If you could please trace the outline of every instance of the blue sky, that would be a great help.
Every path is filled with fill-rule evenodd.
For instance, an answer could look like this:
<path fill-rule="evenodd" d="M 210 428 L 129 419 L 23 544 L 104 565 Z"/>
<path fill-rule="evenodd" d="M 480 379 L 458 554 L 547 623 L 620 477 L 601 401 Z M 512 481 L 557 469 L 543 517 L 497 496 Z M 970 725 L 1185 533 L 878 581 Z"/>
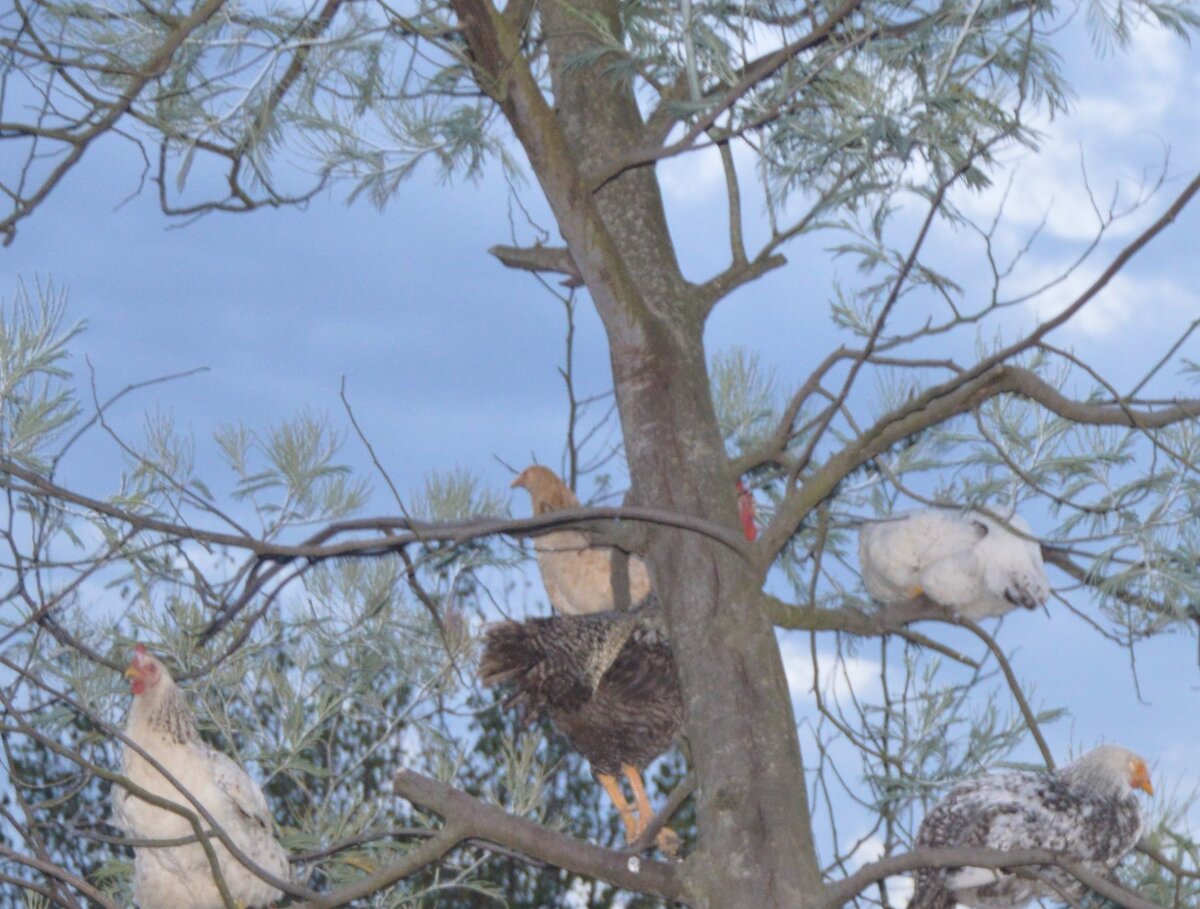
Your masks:
<path fill-rule="evenodd" d="M 402 492 L 416 489 L 429 470 L 463 466 L 502 490 L 511 478 L 497 458 L 519 467 L 534 458 L 556 465 L 563 439 L 566 406 L 557 370 L 563 356 L 562 306 L 527 275 L 504 269 L 485 249 L 509 241 L 510 190 L 494 171 L 483 182 L 448 186 L 422 171 L 382 213 L 361 202 L 347 208 L 338 194 L 316 199 L 306 211 L 264 211 L 242 216 L 216 215 L 171 230 L 149 190 L 122 203 L 138 183 L 141 161 L 124 142 L 108 140 L 97 144 L 0 256 L 0 296 L 10 301 L 19 281 L 52 280 L 70 293 L 69 317 L 88 320 L 89 329 L 74 345 L 77 373 L 86 384 L 88 358 L 101 398 L 133 382 L 200 366 L 208 372 L 135 395 L 113 417 L 116 428 L 136 438 L 146 410 L 168 410 L 203 441 L 219 423 L 238 419 L 259 427 L 306 408 L 340 418 L 339 388 L 343 377 L 359 420 Z M 1067 65 L 1077 92 L 1072 114 L 1047 123 L 1043 154 L 1012 161 L 1015 175 L 999 240 L 1012 249 L 1045 217 L 1045 233 L 1023 276 L 1030 284 L 1061 266 L 1090 238 L 1095 224 L 1082 183 L 1081 158 L 1096 196 L 1108 198 L 1117 184 L 1126 192 L 1171 149 L 1171 181 L 1148 208 L 1121 223 L 1100 251 L 1111 253 L 1146 223 L 1200 165 L 1200 73 L 1194 50 L 1162 33 L 1140 30 L 1130 51 L 1095 60 L 1076 22 L 1069 31 Z M 1075 717 L 1052 734 L 1055 749 L 1107 739 L 1143 750 L 1171 784 L 1200 783 L 1200 678 L 1194 639 L 1179 635 L 1148 648 L 1140 664 L 1147 706 L 1139 704 L 1121 653 L 1066 616 L 1013 616 L 1003 628 L 1001 642 L 1018 647 L 1018 675 L 1035 682 L 1045 701 L 1070 705 Z M 1193 206 L 1161 240 L 1140 256 L 1084 317 L 1055 337 L 1127 388 L 1200 312 L 1200 210 Z M 832 260 L 820 235 L 786 249 L 791 265 L 742 290 L 714 313 L 706 340 L 711 353 L 739 345 L 758 352 L 786 390 L 802 379 L 838 338 L 828 318 L 829 283 L 852 267 Z M 685 273 L 697 281 L 725 267 L 723 189 L 715 160 L 699 156 L 666 162 L 660 171 Z M 609 386 L 608 361 L 598 320 L 585 304 L 580 307 L 577 359 L 581 394 L 600 392 Z M 114 490 L 120 461 L 110 446 L 97 446 L 85 461 L 69 465 L 65 478 L 100 494 Z M 971 237 L 940 228 L 934 238 L 937 254 L 968 282 L 979 279 Z M 806 638 L 785 642 L 800 716 L 805 710 Z M 995 190 L 961 204 L 986 218 L 1001 199 L 1003 177 Z M 1007 319 L 1010 332 L 1051 310 L 1020 306 Z M 520 194 L 545 228 L 551 223 L 531 183 Z M 1168 385 L 1186 391 L 1182 378 L 1170 374 Z M 1200 360 L 1200 341 L 1185 348 Z M 746 218 L 762 216 L 750 202 Z"/>

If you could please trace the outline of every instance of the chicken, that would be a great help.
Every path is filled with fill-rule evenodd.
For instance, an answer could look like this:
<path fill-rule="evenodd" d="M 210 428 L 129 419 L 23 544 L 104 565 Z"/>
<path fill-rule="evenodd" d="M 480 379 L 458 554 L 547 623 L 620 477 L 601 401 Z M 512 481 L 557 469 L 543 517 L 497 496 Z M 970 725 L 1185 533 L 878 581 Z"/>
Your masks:
<path fill-rule="evenodd" d="M 536 537 L 534 543 L 539 568 L 551 607 L 561 615 L 579 615 L 608 611 L 616 608 L 618 602 L 613 591 L 613 549 L 593 545 L 582 531 L 566 529 L 549 531 Z M 525 488 L 531 496 L 534 516 L 558 510 L 580 506 L 578 498 L 552 470 L 540 465 L 531 465 L 517 477 L 511 486 Z M 632 555 L 628 559 L 629 604 L 640 603 L 649 593 L 652 585 L 644 560 Z"/>
<path fill-rule="evenodd" d="M 548 532 L 535 537 L 534 544 L 540 572 L 552 608 L 562 615 L 579 615 L 606 611 L 617 608 L 618 601 L 613 592 L 613 552 L 611 548 L 592 545 L 585 533 L 567 528 Z M 525 469 L 512 484 L 513 488 L 523 487 L 530 493 L 534 516 L 561 509 L 578 507 L 580 503 L 574 492 L 550 469 L 536 464 Z M 628 558 L 629 605 L 641 603 L 652 590 L 649 572 L 644 560 L 630 554 Z M 740 478 L 737 483 L 739 519 L 746 539 L 753 542 L 757 539 L 756 512 L 753 495 Z"/>
<path fill-rule="evenodd" d="M 274 823 L 263 792 L 239 765 L 200 739 L 188 703 L 163 664 L 139 644 L 127 671 L 134 697 L 124 734 L 164 768 L 179 783 L 177 787 L 128 744 L 123 749 L 123 774 L 135 785 L 156 796 L 172 801 L 193 814 L 198 813 L 181 789 L 203 806 L 241 852 L 267 873 L 283 880 L 288 877 L 288 856 L 273 835 Z M 198 841 L 184 845 L 159 847 L 135 846 L 133 896 L 139 909 L 225 909 L 207 855 Z M 189 819 L 145 801 L 119 785 L 114 788 L 114 822 L 129 838 L 163 840 L 195 835 Z M 263 907 L 282 896 L 282 892 L 235 859 L 217 838 L 210 839 L 231 897 L 240 907 Z"/>
<path fill-rule="evenodd" d="M 620 814 L 630 844 L 639 838 L 653 816 L 641 771 L 675 742 L 682 724 L 683 703 L 673 653 L 665 634 L 665 619 L 653 595 L 635 609 L 578 616 L 555 616 L 494 624 L 487 629 L 479 673 L 485 686 L 508 685 L 516 690 L 504 703 L 549 715 L 556 727 L 589 762 L 594 776 L 608 794 Z M 665 827 L 656 839 L 660 849 L 672 856 L 678 847 L 678 836 Z M 619 774 L 624 774 L 634 794 L 634 806 L 627 802 L 619 784 Z"/>
<path fill-rule="evenodd" d="M 1002 615 L 1018 606 L 1032 610 L 1047 601 L 1050 591 L 1039 544 L 1029 538 L 1030 527 L 1020 516 L 1014 515 L 1007 522 L 1020 536 L 979 511 L 956 512 L 946 509 L 930 509 L 862 523 L 859 540 L 859 559 L 865 585 L 874 598 L 885 604 L 902 601 L 921 594 L 962 616 L 975 620 Z"/>
<path fill-rule="evenodd" d="M 1091 750 L 1067 766 L 1052 772 L 1013 771 L 976 777 L 960 782 L 924 817 L 915 842 L 923 847 L 966 846 L 1003 850 L 1044 849 L 1081 863 L 1104 876 L 1137 844 L 1143 825 L 1136 790 L 1154 794 L 1145 760 L 1120 746 L 1107 745 Z M 915 890 L 907 909 L 950 909 L 957 904 L 982 909 L 1017 909 L 1034 898 L 1071 899 L 1076 906 L 1088 889 L 1073 876 L 1057 866 L 1034 866 L 1030 877 L 997 870 L 970 866 L 959 868 L 920 868 L 915 875 Z"/>
<path fill-rule="evenodd" d="M 552 607 L 561 617 L 498 624 L 488 630 L 480 675 L 488 686 L 508 682 L 517 685 L 521 700 L 550 715 L 555 724 L 592 765 L 594 775 L 608 793 L 623 820 L 629 842 L 636 840 L 653 816 L 641 771 L 676 739 L 682 720 L 682 698 L 673 654 L 665 633 L 665 622 L 644 561 L 633 555 L 627 561 L 631 611 L 618 611 L 613 589 L 612 549 L 592 545 L 583 532 L 558 529 L 535 537 L 539 570 Z M 511 485 L 529 491 L 535 516 L 580 505 L 576 496 L 553 471 L 539 464 L 526 468 Z M 748 541 L 758 537 L 753 496 L 740 479 L 736 486 L 740 523 Z M 656 842 L 665 853 L 674 854 L 679 842 L 672 830 L 662 829 Z M 635 797 L 631 807 L 622 791 L 617 773 L 623 773 Z"/>

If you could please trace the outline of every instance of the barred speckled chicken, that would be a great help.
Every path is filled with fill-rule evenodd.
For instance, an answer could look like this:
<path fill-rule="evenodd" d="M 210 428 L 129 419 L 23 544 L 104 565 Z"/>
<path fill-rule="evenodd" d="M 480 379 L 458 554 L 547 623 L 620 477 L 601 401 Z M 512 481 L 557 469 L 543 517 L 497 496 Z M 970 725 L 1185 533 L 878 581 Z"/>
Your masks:
<path fill-rule="evenodd" d="M 536 713 L 545 713 L 583 756 L 618 808 L 632 842 L 645 827 L 651 814 L 640 771 L 670 746 L 679 734 L 682 721 L 682 700 L 674 656 L 666 636 L 664 616 L 653 594 L 635 609 L 576 616 L 556 616 L 495 624 L 487 628 L 479 672 L 484 685 L 509 685 L 515 690 L 505 703 Z M 639 813 L 636 818 L 620 792 L 616 777 L 624 772 L 633 790 Z"/>
<path fill-rule="evenodd" d="M 1120 746 L 1106 745 L 1093 749 L 1059 770 L 1046 772 L 1013 771 L 980 776 L 960 782 L 924 817 L 915 842 L 918 847 L 965 846 L 1004 850 L 1045 849 L 1077 862 L 1104 876 L 1138 843 L 1143 824 L 1136 790 L 1153 793 L 1146 762 L 1140 756 Z M 956 905 L 987 909 L 1017 909 L 1035 898 L 1079 901 L 1088 889 L 1066 870 L 1056 866 L 1033 866 L 1025 875 L 977 867 L 917 869 L 914 893 L 907 909 L 951 909 Z"/>

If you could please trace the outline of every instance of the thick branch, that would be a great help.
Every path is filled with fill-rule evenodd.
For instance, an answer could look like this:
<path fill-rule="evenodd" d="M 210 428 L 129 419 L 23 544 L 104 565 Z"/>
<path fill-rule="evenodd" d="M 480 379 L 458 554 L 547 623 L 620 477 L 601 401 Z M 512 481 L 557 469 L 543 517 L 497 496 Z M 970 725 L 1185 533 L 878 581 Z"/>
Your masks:
<path fill-rule="evenodd" d="M 635 892 L 650 894 L 670 902 L 685 899 L 685 888 L 677 866 L 606 849 L 547 829 L 530 820 L 515 816 L 438 781 L 407 770 L 400 770 L 394 780 L 394 792 L 416 805 L 440 815 L 465 836 L 490 841 L 526 854 L 543 862 Z"/>
<path fill-rule="evenodd" d="M 750 283 L 767 273 L 788 264 L 784 254 L 767 254 L 758 256 L 752 260 L 736 260 L 725 270 L 702 285 L 701 293 L 710 307 L 737 288 L 745 284 Z"/>
<path fill-rule="evenodd" d="M 599 310 L 607 304 L 644 311 L 643 297 L 599 212 L 563 130 L 521 52 L 519 33 L 489 0 L 451 0 L 476 63 L 476 82 L 498 103 L 522 145 L 578 267 Z"/>
<path fill-rule="evenodd" d="M 830 609 L 809 605 L 789 604 L 769 594 L 763 593 L 760 597 L 760 604 L 770 621 L 777 627 L 792 630 L 819 631 L 836 631 L 863 637 L 880 637 L 894 634 L 899 635 L 919 646 L 934 650 L 956 661 L 977 669 L 979 665 L 975 660 L 906 627 L 918 621 L 933 620 L 954 623 L 954 617 L 947 609 L 922 596 L 901 602 L 877 606 L 869 611 L 851 606 Z"/>
<path fill-rule="evenodd" d="M 1026 397 L 1041 404 L 1056 415 L 1077 423 L 1093 425 L 1112 425 L 1143 429 L 1159 429 L 1200 415 L 1200 399 L 1180 399 L 1170 406 L 1151 409 L 1140 409 L 1125 401 L 1099 402 L 1083 402 L 1070 399 L 1029 370 L 1012 366 L 1003 368 L 1003 381 L 994 394 L 1008 392 Z"/>
<path fill-rule="evenodd" d="M 1129 909 L 1164 909 L 1159 905 L 1149 901 L 1098 874 L 1078 861 L 1042 849 L 1000 850 L 971 847 L 940 847 L 936 848 L 920 848 L 906 854 L 889 856 L 867 864 L 850 876 L 830 885 L 819 909 L 839 909 L 869 885 L 890 876 L 923 868 L 949 868 L 967 866 L 1001 869 L 1010 869 L 1033 865 L 1055 865 L 1064 869 L 1095 892 Z"/>
<path fill-rule="evenodd" d="M 774 520 L 763 535 L 763 545 L 773 554 L 783 547 L 807 514 L 831 493 L 845 477 L 898 442 L 969 411 L 1000 394 L 1015 394 L 1028 398 L 1060 416 L 1082 424 L 1124 426 L 1143 429 L 1157 429 L 1200 416 L 1200 400 L 1180 400 L 1169 406 L 1157 408 L 1136 408 L 1125 402 L 1082 402 L 1068 399 L 1030 370 L 1006 365 L 996 365 L 981 373 L 971 371 L 927 390 L 883 417 L 830 459 L 806 480 L 800 488 L 781 503 Z"/>

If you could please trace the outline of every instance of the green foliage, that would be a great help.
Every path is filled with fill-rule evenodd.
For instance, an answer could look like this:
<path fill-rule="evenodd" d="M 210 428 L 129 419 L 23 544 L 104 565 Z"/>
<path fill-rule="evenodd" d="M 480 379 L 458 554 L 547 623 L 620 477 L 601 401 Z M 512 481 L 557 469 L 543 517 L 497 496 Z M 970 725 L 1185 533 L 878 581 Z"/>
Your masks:
<path fill-rule="evenodd" d="M 120 764 L 112 733 L 128 700 L 118 672 L 136 639 L 164 656 L 185 686 L 206 738 L 251 766 L 265 785 L 300 881 L 323 888 L 359 880 L 422 843 L 439 821 L 393 799 L 389 782 L 397 766 L 415 767 L 520 814 L 605 846 L 621 844 L 620 826 L 582 760 L 539 718 L 526 726 L 474 683 L 473 636 L 481 622 L 511 611 L 516 549 L 489 539 L 453 544 L 422 538 L 396 553 L 395 520 L 353 525 L 373 547 L 357 557 L 293 559 L 265 545 L 301 543 L 362 515 L 374 491 L 346 460 L 343 432 L 327 417 L 303 413 L 268 427 L 224 426 L 215 435 L 217 458 L 161 412 L 148 417 L 141 442 L 116 439 L 126 469 L 108 498 L 74 498 L 14 481 L 18 467 L 48 484 L 66 454 L 82 455 L 104 410 L 85 421 L 69 374 L 65 297 L 48 284 L 0 308 L 0 455 L 5 461 L 4 569 L 15 579 L 0 594 L 0 742 L 12 787 L 0 793 L 0 839 L 72 870 L 126 904 L 131 857 L 109 824 L 110 772 Z M 629 0 L 610 17 L 579 11 L 583 50 L 556 65 L 630 88 L 662 137 L 694 129 L 701 144 L 731 142 L 751 151 L 772 237 L 755 263 L 790 238 L 822 228 L 838 231 L 830 249 L 853 275 L 834 286 L 829 309 L 848 343 L 790 402 L 755 355 L 739 350 L 712 360 L 712 394 L 727 452 L 745 464 L 764 512 L 923 407 L 964 367 L 945 356 L 943 339 L 976 336 L 979 362 L 1005 351 L 999 316 L 1028 297 L 1004 293 L 1015 264 L 997 261 L 990 230 L 970 224 L 946 193 L 988 188 L 1001 153 L 1037 147 L 1036 121 L 1062 113 L 1069 98 L 1052 38 L 1081 7 L 1100 51 L 1121 47 L 1145 20 L 1188 37 L 1200 22 L 1193 7 L 1164 0 L 1052 2 L 681 3 Z M 182 211 L 282 204 L 312 195 L 334 178 L 381 207 L 425 161 L 442 177 L 478 178 L 492 159 L 515 171 L 502 118 L 448 3 L 340 4 L 328 22 L 283 4 L 226 7 L 199 25 L 160 68 L 155 56 L 194 10 L 175 1 L 34 4 L 0 20 L 4 122 L 29 154 L 12 205 L 64 154 L 61 138 L 115 104 L 125 133 L 163 146 L 162 188 L 207 197 L 196 159 L 211 155 L 230 170 L 214 197 Z M 769 580 L 790 586 L 799 604 L 832 611 L 864 604 L 852 549 L 861 520 L 922 504 L 1040 510 L 1039 534 L 1082 564 L 1077 580 L 1095 591 L 1096 627 L 1121 643 L 1193 626 L 1200 614 L 1199 433 L 1193 421 L 1151 430 L 1077 424 L 1022 395 L 1006 394 L 864 455 L 795 524 Z M 857 851 L 838 839 L 843 806 L 863 808 L 886 853 L 906 847 L 920 806 L 956 777 L 1012 760 L 1036 726 L 1060 719 L 1060 707 L 1020 711 L 990 652 L 980 670 L 892 636 L 868 659 L 862 642 L 835 633 L 833 653 L 810 651 L 837 671 L 802 724 L 813 746 L 811 780 L 829 869 L 844 870 Z M 473 843 L 360 906 L 552 906 L 568 892 L 598 908 L 656 903 Z M 395 511 L 432 523 L 506 514 L 507 502 L 464 469 L 434 474 Z M 983 244 L 991 280 L 928 262 L 910 233 L 924 215 Z M 1099 403 L 1117 396 L 1071 356 L 1048 348 L 1008 361 L 1062 394 Z M 1178 906 L 1196 902 L 1194 880 L 1141 857 L 1121 872 L 1147 897 Z M 551 95 L 545 10 L 533 5 L 519 23 L 523 61 Z M 1155 843 L 1184 868 L 1196 868 L 1197 844 L 1182 833 L 1191 795 L 1155 831 Z M 684 778 L 685 760 L 673 752 L 658 765 L 653 784 L 660 799 Z M 621 448 L 605 441 L 601 455 L 571 474 L 596 474 Z M 696 841 L 690 804 L 673 822 L 687 845 Z M 2 909 L 39 901 L 31 892 L 0 894 Z M 0 874 L 31 879 L 30 869 L 0 859 Z M 629 148 L 597 149 L 597 159 L 616 164 Z M 598 446 L 603 418 L 577 441 Z M 604 496 L 615 480 L 592 476 Z"/>
<path fill-rule="evenodd" d="M 302 414 L 272 428 L 262 436 L 241 426 L 225 426 L 216 433 L 216 440 L 228 464 L 235 472 L 238 482 L 233 494 L 236 501 L 252 501 L 267 531 L 284 526 L 297 526 L 316 520 L 328 520 L 358 511 L 368 499 L 370 491 L 365 481 L 351 477 L 348 467 L 335 463 L 345 438 L 330 428 L 328 419 Z"/>
<path fill-rule="evenodd" d="M 492 571 L 511 565 L 513 554 L 486 541 L 453 548 L 433 541 L 416 547 L 410 564 L 394 556 L 283 565 L 281 571 L 227 546 L 205 545 L 169 531 L 143 529 L 131 535 L 94 512 L 70 513 L 57 500 L 25 496 L 26 536 L 8 532 L 4 543 L 26 561 L 29 582 L 47 593 L 52 619 L 11 589 L 5 602 L 2 657 L 8 674 L 0 692 L 6 716 L 20 718 L 0 728 L 9 778 L 0 836 L 80 874 L 121 905 L 130 903 L 131 854 L 110 822 L 112 782 L 103 775 L 120 769 L 119 729 L 129 696 L 119 671 L 137 641 L 164 659 L 185 691 L 204 739 L 242 763 L 262 782 L 298 881 L 323 889 L 351 882 L 402 857 L 436 827 L 437 820 L 395 800 L 390 781 L 399 766 L 429 773 L 517 813 L 613 846 L 624 841 L 618 820 L 583 761 L 542 719 L 528 729 L 473 682 L 471 625 L 492 612 Z M 341 459 L 341 437 L 327 419 L 303 414 L 262 432 L 230 425 L 216 433 L 217 459 L 232 484 L 204 478 L 212 459 L 165 414 L 149 416 L 142 445 L 122 444 L 129 469 L 112 503 L 138 515 L 240 526 L 254 518 L 264 539 L 286 538 L 299 529 L 354 515 L 369 491 Z M 475 905 L 481 898 L 532 907 L 550 904 L 583 880 L 468 844 L 443 863 L 374 898 L 378 906 Z M 410 505 L 421 519 L 454 521 L 503 512 L 506 502 L 465 471 L 432 474 Z M 5 324 L 13 362 L 50 363 L 27 370 L 34 377 L 65 356 L 66 340 L 52 331 L 63 313 L 26 307 Z M 686 771 L 676 754 L 663 762 L 650 789 L 661 799 Z M 612 888 L 588 883 L 596 906 L 632 905 Z M 58 460 L 49 443 L 74 427 L 66 418 L 41 443 L 49 461 Z M 81 552 L 72 563 L 33 557 L 65 546 Z M 13 889 L 0 896 L 0 907 L 16 909 L 29 894 Z M 211 490 L 231 485 L 232 510 L 222 510 Z M 65 375 L 53 373 L 62 401 L 72 400 Z M 22 873 L 0 859 L 0 874 Z M 32 346 L 50 352 L 40 360 L 29 355 Z"/>
<path fill-rule="evenodd" d="M 776 384 L 773 374 L 761 364 L 757 355 L 741 349 L 735 349 L 730 352 L 713 357 L 710 368 L 712 395 L 717 410 L 719 429 L 733 453 L 744 453 L 762 442 L 766 434 L 774 427 L 778 410 Z"/>
<path fill-rule="evenodd" d="M 83 328 L 82 323 L 64 325 L 67 297 L 51 284 L 36 287 L 33 296 L 23 284 L 19 286 L 10 304 L 0 299 L 0 455 L 32 469 L 43 470 L 48 466 L 47 449 L 79 414 L 79 406 L 74 397 L 65 363 L 69 356 L 67 345 Z"/>
<path fill-rule="evenodd" d="M 1135 25 L 1146 20 L 1187 37 L 1199 22 L 1192 5 L 1164 0 L 1086 0 L 1077 4 L 986 2 L 864 3 L 847 14 L 841 4 L 689 3 L 687 7 L 655 0 L 622 3 L 616 23 L 597 13 L 578 13 L 581 30 L 590 38 L 568 67 L 598 66 L 604 77 L 632 85 L 647 107 L 685 126 L 718 112 L 711 137 L 745 137 L 756 157 L 774 215 L 784 215 L 791 198 L 816 199 L 814 211 L 842 217 L 865 211 L 878 225 L 893 213 L 892 198 L 910 188 L 929 193 L 955 175 L 976 189 L 988 185 L 995 151 L 1008 144 L 1035 145 L 1030 111 L 1063 111 L 1068 94 L 1050 39 L 1080 5 L 1100 50 L 1127 45 Z M 363 196 L 382 207 L 426 160 L 444 176 L 479 177 L 490 159 L 515 173 L 494 103 L 480 92 L 448 2 L 418 0 L 402 7 L 353 5 L 326 22 L 275 3 L 212 16 L 173 55 L 158 82 L 132 102 L 142 132 L 165 137 L 176 192 L 184 195 L 197 155 L 240 160 L 232 175 L 242 192 L 201 205 L 235 208 L 306 198 L 334 177 L 349 181 L 351 199 Z M 112 0 L 106 4 L 38 3 L 21 29 L 2 25 L 33 85 L 49 84 L 60 56 L 79 81 L 60 86 L 83 109 L 127 91 L 186 14 L 173 2 L 146 4 Z M 524 51 L 535 75 L 547 71 L 543 25 L 535 9 L 525 23 Z M 276 159 L 305 164 L 313 176 L 307 188 L 272 173 Z M 796 50 L 751 85 L 743 80 L 781 46 Z M 828 19 L 836 23 L 828 40 L 807 40 L 814 26 Z M 55 119 L 69 122 L 71 107 L 63 104 Z M 690 85 L 686 97 L 668 87 Z"/>
<path fill-rule="evenodd" d="M 418 503 L 416 514 L 427 520 L 449 522 L 464 521 L 481 516 L 496 516 L 507 514 L 507 498 L 493 494 L 483 486 L 479 477 L 461 467 L 447 471 L 430 473 L 426 478 L 423 491 L 413 497 Z"/>

